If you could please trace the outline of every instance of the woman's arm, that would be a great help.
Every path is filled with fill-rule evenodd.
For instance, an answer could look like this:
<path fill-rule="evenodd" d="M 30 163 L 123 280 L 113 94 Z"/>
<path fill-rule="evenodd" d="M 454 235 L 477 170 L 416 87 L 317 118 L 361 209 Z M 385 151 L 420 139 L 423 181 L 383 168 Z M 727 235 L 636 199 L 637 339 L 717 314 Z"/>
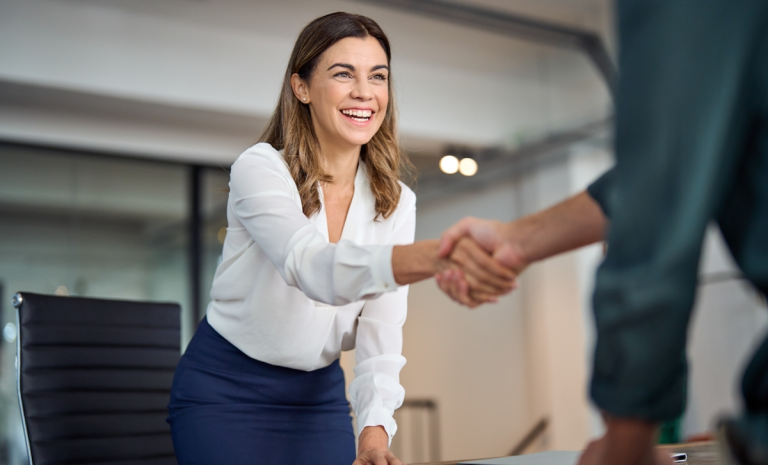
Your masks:
<path fill-rule="evenodd" d="M 401 286 L 394 292 L 366 301 L 358 319 L 356 335 L 356 355 L 355 378 L 350 385 L 349 390 L 352 406 L 357 416 L 358 435 L 358 458 L 354 465 L 386 463 L 390 465 L 400 465 L 400 461 L 387 449 L 397 429 L 393 416 L 394 412 L 402 403 L 405 392 L 399 381 L 399 374 L 406 361 L 402 354 L 403 337 L 402 328 L 407 316 L 408 286 Z M 404 191 L 394 218 L 393 231 L 387 242 L 398 244 L 412 244 L 415 232 L 415 197 L 411 191 Z M 427 262 L 438 260 L 427 256 Z M 400 248 L 409 246 L 395 246 Z"/>
<path fill-rule="evenodd" d="M 266 144 L 258 144 L 239 157 L 232 167 L 230 186 L 230 204 L 235 216 L 276 268 L 286 283 L 299 289 L 311 299 L 333 305 L 342 305 L 355 301 L 374 298 L 385 292 L 394 291 L 398 285 L 425 279 L 448 267 L 445 260 L 438 259 L 436 241 L 394 247 L 390 245 L 358 245 L 346 240 L 331 245 L 302 212 L 293 181 L 278 152 Z M 498 271 L 490 268 L 491 272 L 478 273 L 478 281 L 489 282 L 488 274 Z"/>

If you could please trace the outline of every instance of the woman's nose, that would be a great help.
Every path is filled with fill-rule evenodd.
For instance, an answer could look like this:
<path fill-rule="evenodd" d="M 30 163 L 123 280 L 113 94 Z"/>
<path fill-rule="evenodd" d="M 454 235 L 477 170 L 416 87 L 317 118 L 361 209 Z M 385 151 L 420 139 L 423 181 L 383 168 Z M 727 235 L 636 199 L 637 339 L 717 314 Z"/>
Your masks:
<path fill-rule="evenodd" d="M 373 92 L 370 83 L 366 80 L 357 80 L 354 85 L 351 94 L 352 98 L 358 98 L 364 100 L 370 100 L 373 96 Z"/>

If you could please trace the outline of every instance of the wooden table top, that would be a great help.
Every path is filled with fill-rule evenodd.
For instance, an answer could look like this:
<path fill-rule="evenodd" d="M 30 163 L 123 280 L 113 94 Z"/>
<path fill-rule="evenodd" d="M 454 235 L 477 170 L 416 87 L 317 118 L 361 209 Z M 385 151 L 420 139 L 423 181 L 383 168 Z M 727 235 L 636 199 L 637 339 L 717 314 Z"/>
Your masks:
<path fill-rule="evenodd" d="M 725 465 L 725 461 L 722 456 L 717 442 L 698 442 L 693 443 L 658 446 L 660 448 L 667 449 L 671 452 L 685 453 L 688 455 L 687 462 L 679 465 Z M 459 461 L 476 460 L 479 459 L 463 459 L 458 460 L 417 464 L 412 465 L 457 465 Z"/>

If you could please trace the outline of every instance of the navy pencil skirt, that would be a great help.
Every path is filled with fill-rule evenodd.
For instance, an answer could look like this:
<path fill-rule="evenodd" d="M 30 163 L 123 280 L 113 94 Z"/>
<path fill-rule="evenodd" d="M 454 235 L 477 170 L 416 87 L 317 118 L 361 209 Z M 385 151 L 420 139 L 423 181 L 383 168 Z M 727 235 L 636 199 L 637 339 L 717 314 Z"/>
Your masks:
<path fill-rule="evenodd" d="M 327 465 L 351 465 L 356 458 L 355 441 L 348 402 L 345 397 L 344 375 L 337 360 L 328 367 L 308 372 L 272 365 L 250 358 L 221 336 L 203 319 L 176 370 L 171 395 L 168 420 L 179 465 L 253 465 L 257 464 L 286 465 L 322 464 Z"/>

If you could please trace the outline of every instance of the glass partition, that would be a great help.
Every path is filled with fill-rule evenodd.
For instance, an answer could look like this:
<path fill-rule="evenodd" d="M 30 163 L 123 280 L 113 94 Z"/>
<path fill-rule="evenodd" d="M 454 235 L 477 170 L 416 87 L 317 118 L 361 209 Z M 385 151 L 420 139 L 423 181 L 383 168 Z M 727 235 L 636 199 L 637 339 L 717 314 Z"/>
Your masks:
<path fill-rule="evenodd" d="M 16 291 L 136 300 L 174 301 L 182 305 L 184 322 L 189 322 L 188 305 L 191 293 L 188 266 L 189 167 L 184 165 L 0 144 L 0 306 L 4 339 L 0 347 L 0 462 L 15 465 L 27 462 L 15 384 L 15 309 L 8 303 Z M 192 324 L 186 323 L 184 341 L 188 340 Z"/>
<path fill-rule="evenodd" d="M 228 196 L 229 170 L 222 168 L 207 168 L 202 171 L 200 192 L 201 226 L 201 286 L 199 294 L 201 312 L 204 316 L 210 297 L 210 289 L 216 269 L 221 259 L 223 242 L 226 235 L 227 220 L 226 211 Z"/>

